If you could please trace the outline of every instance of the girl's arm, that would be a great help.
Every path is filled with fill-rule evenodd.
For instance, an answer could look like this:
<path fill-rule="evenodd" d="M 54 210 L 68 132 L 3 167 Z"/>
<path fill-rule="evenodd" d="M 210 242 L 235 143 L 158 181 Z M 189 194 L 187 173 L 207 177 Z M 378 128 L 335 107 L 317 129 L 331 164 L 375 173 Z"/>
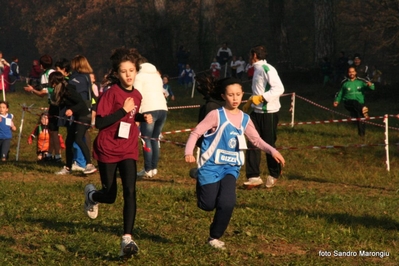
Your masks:
<path fill-rule="evenodd" d="M 186 144 L 185 153 L 185 158 L 186 162 L 195 162 L 195 159 L 193 155 L 193 151 L 197 140 L 204 134 L 209 130 L 217 127 L 219 119 L 218 118 L 218 112 L 217 110 L 213 110 L 202 120 L 190 134 L 189 138 Z"/>
<path fill-rule="evenodd" d="M 124 117 L 127 113 L 123 108 L 123 107 L 121 108 L 112 114 L 103 117 L 98 115 L 97 115 L 95 120 L 95 124 L 96 128 L 101 129 L 102 129 L 111 125 L 117 122 Z"/>

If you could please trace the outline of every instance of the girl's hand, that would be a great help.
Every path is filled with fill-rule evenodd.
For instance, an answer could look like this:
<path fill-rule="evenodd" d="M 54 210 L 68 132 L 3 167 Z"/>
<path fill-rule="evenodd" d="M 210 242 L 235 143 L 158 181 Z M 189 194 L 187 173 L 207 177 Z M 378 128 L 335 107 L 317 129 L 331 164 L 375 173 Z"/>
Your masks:
<path fill-rule="evenodd" d="M 145 123 L 146 122 L 149 124 L 153 123 L 153 119 L 152 114 L 146 114 L 142 115 L 144 116 Z"/>
<path fill-rule="evenodd" d="M 193 163 L 197 161 L 196 160 L 194 156 L 192 155 L 185 155 L 185 161 L 189 163 Z"/>
<path fill-rule="evenodd" d="M 277 151 L 277 152 L 272 154 L 272 156 L 277 162 L 281 164 L 281 166 L 285 166 L 285 160 L 281 154 Z"/>
<path fill-rule="evenodd" d="M 65 113 L 66 117 L 67 115 L 68 117 L 73 115 L 73 111 L 71 109 L 67 109 Z"/>
<path fill-rule="evenodd" d="M 123 108 L 127 113 L 131 112 L 135 107 L 134 101 L 132 97 L 128 97 L 128 99 L 127 97 L 124 103 Z"/>

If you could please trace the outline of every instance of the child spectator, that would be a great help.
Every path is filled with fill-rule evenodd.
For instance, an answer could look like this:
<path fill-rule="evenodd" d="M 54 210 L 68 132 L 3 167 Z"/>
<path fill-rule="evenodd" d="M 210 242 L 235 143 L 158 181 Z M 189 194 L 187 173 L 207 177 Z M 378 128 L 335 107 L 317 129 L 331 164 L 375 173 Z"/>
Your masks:
<path fill-rule="evenodd" d="M 50 137 L 48 127 L 48 122 L 49 122 L 47 113 L 43 113 L 40 117 L 38 125 L 35 128 L 32 132 L 28 139 L 28 144 L 32 144 L 34 138 L 37 138 L 37 160 L 40 161 L 47 157 L 47 156 L 49 149 Z"/>
<path fill-rule="evenodd" d="M 241 103 L 243 92 L 242 87 L 239 80 L 232 78 L 227 78 L 219 81 L 215 84 L 208 84 L 213 92 L 221 97 L 225 102 L 224 107 L 211 111 L 196 127 L 190 134 L 185 150 L 185 161 L 193 164 L 196 160 L 193 155 L 193 151 L 196 141 L 200 136 L 204 135 L 204 139 L 201 146 L 201 155 L 198 161 L 197 182 L 196 188 L 197 192 L 197 204 L 200 209 L 207 211 L 211 211 L 216 210 L 210 229 L 208 244 L 217 249 L 226 249 L 224 242 L 219 240 L 223 235 L 230 221 L 236 201 L 236 182 L 241 167 L 244 163 L 245 158 L 243 152 L 246 147 L 245 135 L 255 146 L 268 153 L 278 162 L 284 165 L 285 161 L 281 154 L 274 148 L 261 139 L 256 129 L 249 116 L 237 108 Z"/>
<path fill-rule="evenodd" d="M 245 68 L 245 73 L 246 71 L 247 75 L 248 80 L 252 80 L 254 73 L 254 67 L 252 63 L 251 64 L 251 60 L 250 63 L 249 61 Z"/>
<path fill-rule="evenodd" d="M 1 157 L 1 161 L 6 161 L 8 158 L 8 156 L 11 144 L 12 135 L 12 131 L 16 131 L 16 128 L 13 122 L 13 114 L 8 114 L 9 106 L 8 102 L 4 101 L 0 101 L 0 145 Z"/>
<path fill-rule="evenodd" d="M 186 64 L 186 66 L 184 70 L 182 71 L 181 76 L 186 89 L 190 89 L 193 83 L 193 81 L 195 74 L 193 70 L 191 69 L 189 64 Z"/>
<path fill-rule="evenodd" d="M 210 68 L 212 72 L 212 76 L 218 79 L 219 77 L 220 79 L 220 71 L 221 67 L 219 63 L 218 61 L 217 63 L 217 58 L 213 58 L 213 62 L 211 63 Z"/>
<path fill-rule="evenodd" d="M 175 96 L 174 96 L 173 92 L 169 83 L 169 77 L 168 75 L 164 75 L 162 76 L 163 84 L 164 94 L 168 102 L 170 100 L 174 101 L 175 100 Z"/>
<path fill-rule="evenodd" d="M 40 84 L 40 79 L 42 71 L 38 60 L 33 60 L 30 72 L 29 73 L 29 80 L 28 84 L 34 87 Z"/>

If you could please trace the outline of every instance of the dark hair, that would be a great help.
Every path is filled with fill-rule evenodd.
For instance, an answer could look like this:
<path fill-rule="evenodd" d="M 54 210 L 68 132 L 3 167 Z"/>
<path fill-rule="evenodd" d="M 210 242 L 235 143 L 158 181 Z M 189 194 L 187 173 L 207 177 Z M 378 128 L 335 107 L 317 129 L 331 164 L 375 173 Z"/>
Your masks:
<path fill-rule="evenodd" d="M 50 55 L 44 54 L 46 55 L 41 56 L 39 60 L 40 63 L 45 70 L 46 70 L 51 68 L 53 63 L 52 57 Z"/>
<path fill-rule="evenodd" d="M 221 94 L 225 94 L 225 93 L 227 86 L 234 84 L 240 84 L 241 86 L 241 81 L 235 78 L 229 77 L 218 80 L 214 77 L 212 75 L 210 71 L 205 71 L 195 76 L 195 77 L 197 84 L 197 88 L 196 86 L 197 91 L 201 93 L 204 97 L 206 99 L 212 98 L 216 100 L 223 101 L 225 100 L 222 98 Z"/>
<path fill-rule="evenodd" d="M 54 66 L 59 68 L 61 69 L 65 69 L 66 72 L 69 73 L 71 68 L 70 63 L 70 61 L 69 60 L 65 58 L 63 58 L 59 59 L 59 60 L 55 62 Z"/>
<path fill-rule="evenodd" d="M 267 52 L 265 47 L 262 45 L 258 45 L 251 48 L 250 53 L 252 57 L 256 54 L 257 59 L 261 60 L 265 60 L 267 56 Z"/>
<path fill-rule="evenodd" d="M 64 75 L 61 72 L 57 71 L 53 71 L 49 76 L 49 86 L 52 87 L 54 86 L 54 91 L 52 96 L 51 99 L 52 104 L 59 106 L 63 98 L 67 91 L 65 89 L 68 84 L 65 79 Z"/>
<path fill-rule="evenodd" d="M 8 109 L 9 107 L 9 103 L 6 101 L 0 100 L 0 104 L 5 104 Z"/>
<path fill-rule="evenodd" d="M 146 59 L 140 55 L 137 49 L 133 48 L 130 49 L 126 48 L 118 48 L 113 51 L 113 52 L 110 58 L 112 66 L 111 71 L 108 73 L 107 78 L 110 82 L 112 84 L 118 83 L 120 81 L 119 80 L 115 74 L 116 73 L 118 72 L 121 63 L 128 61 L 132 62 L 135 66 L 136 67 L 136 71 L 138 72 L 140 68 L 140 63 L 142 63 L 146 62 Z"/>

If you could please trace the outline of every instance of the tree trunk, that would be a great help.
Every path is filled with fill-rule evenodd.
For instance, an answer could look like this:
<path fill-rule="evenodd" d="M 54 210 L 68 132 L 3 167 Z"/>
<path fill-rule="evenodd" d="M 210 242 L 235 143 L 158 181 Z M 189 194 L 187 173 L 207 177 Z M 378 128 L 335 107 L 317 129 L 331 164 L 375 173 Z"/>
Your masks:
<path fill-rule="evenodd" d="M 173 53 L 171 33 L 169 22 L 167 18 L 166 5 L 166 0 L 154 0 L 154 5 L 156 13 L 154 20 L 155 27 L 153 39 L 155 48 L 154 51 L 156 55 L 154 59 L 154 63 L 161 72 L 161 73 L 165 73 L 170 71 L 170 64 L 173 60 Z"/>
<path fill-rule="evenodd" d="M 214 32 L 215 32 L 215 0 L 200 0 L 200 6 L 199 31 L 198 40 L 200 60 L 200 69 L 207 69 L 212 61 L 212 59 L 216 53 L 214 50 L 216 44 L 216 40 Z"/>
<path fill-rule="evenodd" d="M 315 36 L 314 59 L 315 63 L 321 62 L 319 60 L 325 57 L 330 57 L 334 55 L 334 31 L 335 33 L 334 24 L 334 19 L 333 0 L 314 0 L 314 6 L 315 28 Z"/>
<path fill-rule="evenodd" d="M 287 69 L 291 68 L 291 56 L 284 20 L 285 14 L 285 10 L 284 0 L 269 0 L 269 11 L 271 34 L 273 37 L 274 42 L 270 42 L 271 46 L 271 50 L 275 53 L 272 57 L 275 65 L 277 65 L 282 69 Z"/>

